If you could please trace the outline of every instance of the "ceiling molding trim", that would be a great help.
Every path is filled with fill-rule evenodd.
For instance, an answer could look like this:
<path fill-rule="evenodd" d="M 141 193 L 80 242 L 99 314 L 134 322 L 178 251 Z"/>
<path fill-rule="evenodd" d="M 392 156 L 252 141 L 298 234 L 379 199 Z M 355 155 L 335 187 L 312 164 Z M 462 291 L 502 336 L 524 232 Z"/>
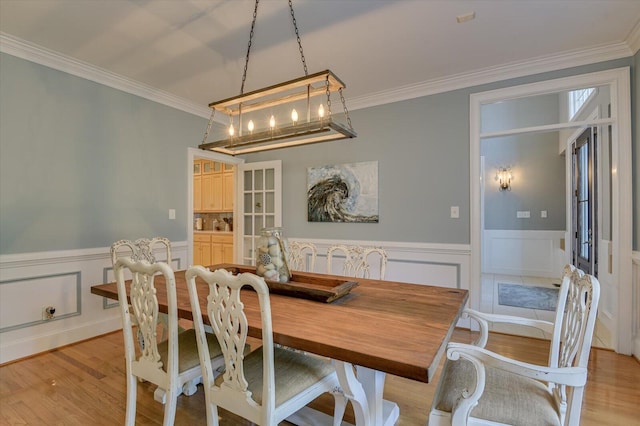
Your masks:
<path fill-rule="evenodd" d="M 640 49 L 640 21 L 638 21 L 632 30 L 627 38 L 627 42 L 634 56 Z"/>
<path fill-rule="evenodd" d="M 571 51 L 521 62 L 492 67 L 468 73 L 459 74 L 400 87 L 392 90 L 382 91 L 359 97 L 349 98 L 349 110 L 354 110 L 407 100 L 494 82 L 589 64 L 628 57 L 633 55 L 632 50 L 626 42 L 603 45 L 593 48 Z"/>
<path fill-rule="evenodd" d="M 206 118 L 210 117 L 211 111 L 208 107 L 204 107 L 179 97 L 95 66 L 7 34 L 0 31 L 0 52 L 8 54 L 79 77 L 131 94 L 189 113 Z"/>
<path fill-rule="evenodd" d="M 567 52 L 512 64 L 503 65 L 399 87 L 391 90 L 377 92 L 349 99 L 350 110 L 354 110 L 407 100 L 416 98 L 514 78 L 632 56 L 640 47 L 640 22 L 627 38 L 628 44 L 623 42 L 605 45 L 593 48 Z M 84 62 L 4 33 L 0 31 L 0 52 L 5 53 L 132 94 L 180 110 L 208 119 L 211 113 L 210 109 L 171 94 Z M 215 121 L 224 125 L 223 116 L 216 116 Z"/>

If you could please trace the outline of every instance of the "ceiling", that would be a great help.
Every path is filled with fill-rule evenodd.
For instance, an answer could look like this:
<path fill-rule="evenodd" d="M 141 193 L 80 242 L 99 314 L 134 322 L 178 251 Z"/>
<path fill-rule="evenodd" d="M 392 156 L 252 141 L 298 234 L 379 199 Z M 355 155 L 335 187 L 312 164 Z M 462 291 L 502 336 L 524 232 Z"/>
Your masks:
<path fill-rule="evenodd" d="M 633 55 L 640 46 L 640 0 L 294 0 L 294 9 L 309 73 L 330 69 L 346 83 L 345 96 L 350 109 L 414 97 L 441 91 L 540 72 Z M 93 69 L 93 74 L 129 82 L 143 91 L 161 93 L 205 111 L 209 102 L 239 95 L 254 5 L 251 0 L 0 0 L 0 50 L 11 54 L 28 48 L 76 67 Z M 262 0 L 259 5 L 245 88 L 245 92 L 304 75 L 303 68 L 286 0 Z M 475 19 L 459 24 L 455 17 L 474 13 Z"/>

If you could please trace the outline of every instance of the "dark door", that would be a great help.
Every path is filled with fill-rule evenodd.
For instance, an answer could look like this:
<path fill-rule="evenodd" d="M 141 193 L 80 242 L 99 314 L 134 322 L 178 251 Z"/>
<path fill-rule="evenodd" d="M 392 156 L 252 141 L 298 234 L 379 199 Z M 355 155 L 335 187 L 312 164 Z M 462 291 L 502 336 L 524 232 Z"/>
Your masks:
<path fill-rule="evenodd" d="M 586 273 L 597 275 L 597 203 L 596 184 L 597 158 L 596 154 L 597 132 L 595 127 L 586 129 L 576 140 L 573 145 L 573 203 L 573 233 L 574 237 L 573 252 L 573 264 Z"/>

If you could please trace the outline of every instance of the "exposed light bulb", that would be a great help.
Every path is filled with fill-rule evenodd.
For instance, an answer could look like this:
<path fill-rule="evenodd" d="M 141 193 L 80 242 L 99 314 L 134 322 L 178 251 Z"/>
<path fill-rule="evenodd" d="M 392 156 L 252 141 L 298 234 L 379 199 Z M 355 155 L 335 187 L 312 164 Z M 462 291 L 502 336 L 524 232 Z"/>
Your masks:
<path fill-rule="evenodd" d="M 251 119 L 248 123 L 247 127 L 250 133 L 252 133 L 254 129 L 254 124 L 252 120 Z"/>
<path fill-rule="evenodd" d="M 275 119 L 273 115 L 270 117 L 269 124 L 270 128 L 273 130 L 275 127 Z"/>
<path fill-rule="evenodd" d="M 235 130 L 233 125 L 232 123 L 229 127 L 228 131 L 230 136 L 233 136 L 235 132 Z"/>
<path fill-rule="evenodd" d="M 294 109 L 293 109 L 291 115 L 291 119 L 295 125 L 298 120 L 298 114 L 296 110 Z"/>
<path fill-rule="evenodd" d="M 318 116 L 323 119 L 325 111 L 324 110 L 323 104 L 320 104 L 319 108 L 318 109 Z"/>

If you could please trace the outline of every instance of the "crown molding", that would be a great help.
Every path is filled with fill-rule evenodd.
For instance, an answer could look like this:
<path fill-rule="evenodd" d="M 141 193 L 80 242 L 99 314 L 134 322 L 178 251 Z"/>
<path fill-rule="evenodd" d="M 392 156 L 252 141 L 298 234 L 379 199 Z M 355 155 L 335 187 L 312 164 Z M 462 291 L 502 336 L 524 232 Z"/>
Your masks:
<path fill-rule="evenodd" d="M 500 81 L 546 72 L 553 71 L 632 56 L 632 50 L 627 43 L 622 42 L 599 46 L 594 48 L 570 51 L 520 62 L 503 65 L 426 81 L 389 90 L 349 99 L 350 110 L 354 110 L 396 102 Z"/>
<path fill-rule="evenodd" d="M 629 46 L 633 55 L 635 55 L 640 49 L 640 21 L 638 21 L 632 30 L 627 38 L 627 43 Z"/>
<path fill-rule="evenodd" d="M 8 34 L 0 32 L 0 52 L 5 53 L 54 69 L 70 74 L 116 89 L 180 110 L 209 119 L 211 113 L 210 109 L 179 97 L 98 67 L 26 41 Z"/>
<path fill-rule="evenodd" d="M 350 110 L 354 110 L 386 104 L 514 78 L 632 56 L 640 47 L 640 22 L 634 28 L 625 42 L 604 45 L 592 48 L 566 52 L 525 61 L 492 67 L 412 84 L 349 99 Z M 192 102 L 73 58 L 4 33 L 0 32 L 0 51 L 36 63 L 83 78 L 180 110 L 208 119 L 211 112 L 209 108 L 203 107 Z M 220 116 L 215 118 L 216 122 L 222 123 Z"/>

